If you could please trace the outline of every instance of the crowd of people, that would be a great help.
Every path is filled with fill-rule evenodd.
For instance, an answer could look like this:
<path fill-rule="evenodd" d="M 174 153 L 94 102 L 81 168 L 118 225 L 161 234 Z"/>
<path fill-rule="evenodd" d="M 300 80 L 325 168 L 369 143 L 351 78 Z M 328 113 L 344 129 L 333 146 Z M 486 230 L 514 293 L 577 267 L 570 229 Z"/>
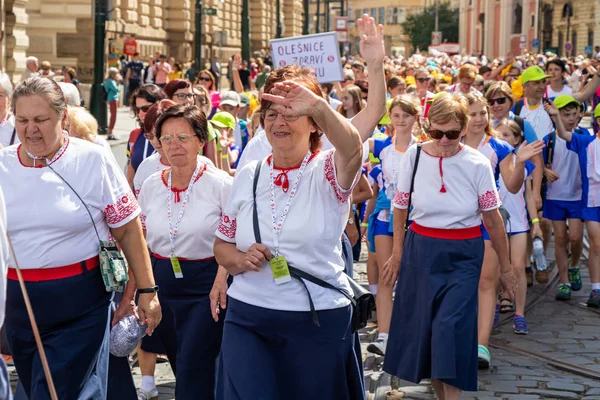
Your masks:
<path fill-rule="evenodd" d="M 528 334 L 525 307 L 528 286 L 549 281 L 543 255 L 553 234 L 560 282 L 555 299 L 567 302 L 582 285 L 580 265 L 584 224 L 590 239 L 590 307 L 600 308 L 600 175 L 595 164 L 599 147 L 596 135 L 578 125 L 588 111 L 600 122 L 600 75 L 596 60 L 525 54 L 500 60 L 435 54 L 404 57 L 386 56 L 382 28 L 366 15 L 356 22 L 361 33 L 360 56 L 342 58 L 343 82 L 321 83 L 307 67 L 287 66 L 273 70 L 259 59 L 253 77 L 239 54 L 230 59 L 231 90 L 224 90 L 213 68 L 187 71 L 161 53 L 142 63 L 137 53 L 122 71 L 111 69 L 104 85 L 114 118 L 122 84 L 139 126 L 129 134 L 127 170 L 122 171 L 98 131 L 98 125 L 68 85 L 60 83 L 36 70 L 14 87 L 6 75 L 0 75 L 0 159 L 0 226 L 6 225 L 14 255 L 10 255 L 5 237 L 0 238 L 1 264 L 8 264 L 4 334 L 19 376 L 16 399 L 49 399 L 51 390 L 41 362 L 15 267 L 18 262 L 36 317 L 54 385 L 59 399 L 157 399 L 158 391 L 154 377 L 157 358 L 165 354 L 175 375 L 177 399 L 365 399 L 365 391 L 352 285 L 353 267 L 366 241 L 369 291 L 375 295 L 378 335 L 366 350 L 385 356 L 384 370 L 412 383 L 429 378 L 440 400 L 459 400 L 462 390 L 477 391 L 477 369 L 491 367 L 489 336 L 501 313 L 513 313 L 514 334 Z M 133 315 L 147 334 L 135 345 L 143 381 L 136 390 L 127 358 L 113 354 L 110 333 Z M 129 280 L 121 293 L 105 277 L 118 271 L 120 251 L 129 265 Z M 0 372 L 0 390 L 7 371 Z"/>

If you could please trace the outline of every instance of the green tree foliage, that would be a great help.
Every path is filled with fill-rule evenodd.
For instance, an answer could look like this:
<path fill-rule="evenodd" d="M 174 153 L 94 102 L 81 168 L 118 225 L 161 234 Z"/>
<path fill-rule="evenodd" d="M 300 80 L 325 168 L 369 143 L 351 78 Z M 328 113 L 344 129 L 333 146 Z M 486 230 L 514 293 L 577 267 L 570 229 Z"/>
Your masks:
<path fill-rule="evenodd" d="M 425 51 L 431 43 L 431 34 L 434 30 L 435 26 L 435 6 L 425 8 L 421 13 L 408 16 L 402 26 L 406 35 L 410 37 L 411 43 L 414 49 L 418 48 Z M 442 42 L 458 42 L 459 28 L 459 9 L 451 9 L 448 3 L 442 3 L 439 7 L 439 29 L 442 33 Z"/>

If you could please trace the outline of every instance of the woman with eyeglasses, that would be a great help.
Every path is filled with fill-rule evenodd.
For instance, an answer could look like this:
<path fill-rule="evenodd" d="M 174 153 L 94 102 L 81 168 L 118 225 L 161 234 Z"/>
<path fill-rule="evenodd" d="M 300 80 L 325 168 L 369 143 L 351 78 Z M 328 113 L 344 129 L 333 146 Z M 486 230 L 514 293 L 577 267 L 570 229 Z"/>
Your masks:
<path fill-rule="evenodd" d="M 187 104 L 191 105 L 195 104 L 195 95 L 191 84 L 185 80 L 181 79 L 176 79 L 171 81 L 165 86 L 164 91 L 168 99 L 172 100 L 177 104 Z"/>
<path fill-rule="evenodd" d="M 468 103 L 468 112 L 469 120 L 462 141 L 465 145 L 479 151 L 488 159 L 491 164 L 497 188 L 500 188 L 500 176 L 509 192 L 515 194 L 522 188 L 525 172 L 525 162 L 542 152 L 545 144 L 540 140 L 527 144 L 523 143 L 519 148 L 514 163 L 512 156 L 514 148 L 500 138 L 498 133 L 492 128 L 489 105 L 484 97 L 473 93 L 469 93 L 464 96 Z M 481 228 L 481 233 L 485 243 L 485 253 L 479 288 L 479 304 L 478 311 L 479 337 L 478 342 L 479 364 L 481 368 L 489 368 L 491 361 L 491 355 L 488 348 L 489 337 L 496 321 L 500 306 L 497 302 L 498 296 L 497 290 L 499 273 L 499 267 L 510 262 L 503 258 L 509 256 L 500 251 L 493 241 L 499 239 L 491 237 L 498 232 L 492 230 L 484 218 Z M 506 238 L 506 232 L 503 225 L 503 237 Z"/>
<path fill-rule="evenodd" d="M 131 131 L 128 142 L 126 153 L 128 157 L 127 174 L 127 179 L 132 189 L 134 189 L 134 179 L 137 169 L 143 160 L 153 154 L 155 150 L 149 141 L 145 136 L 143 126 L 146 114 L 153 104 L 166 98 L 164 91 L 156 85 L 152 84 L 147 84 L 142 86 L 133 93 L 131 97 L 131 107 L 136 117 L 140 127 Z"/>
<path fill-rule="evenodd" d="M 515 279 L 509 260 L 503 221 L 498 209 L 501 203 L 489 160 L 478 151 L 460 142 L 466 134 L 469 120 L 469 106 L 464 97 L 456 94 L 442 93 L 432 102 L 428 116 L 430 141 L 418 147 L 412 145 L 402 158 L 399 169 L 406 172 L 399 175 L 394 202 L 394 243 L 392 256 L 384 267 L 383 280 L 390 284 L 398 278 L 384 368 L 386 372 L 415 383 L 430 378 L 439 399 L 458 400 L 463 390 L 474 391 L 478 390 L 477 369 L 477 289 L 484 256 L 484 247 L 480 227 L 482 217 L 490 231 L 494 245 L 503 258 L 501 284 L 514 297 Z M 412 223 L 409 229 L 404 230 L 408 212 Z M 415 168 L 414 188 L 411 195 L 411 180 Z"/>
<path fill-rule="evenodd" d="M 212 108 L 209 114 L 206 115 L 209 120 L 216 111 L 220 105 L 221 98 L 221 94 L 217 89 L 216 82 L 213 74 L 208 70 L 204 70 L 199 73 L 194 86 L 200 85 L 201 86 L 208 90 Z"/>
<path fill-rule="evenodd" d="M 213 247 L 217 226 L 229 195 L 233 179 L 226 173 L 210 165 L 197 155 L 208 138 L 206 116 L 195 105 L 177 105 L 165 110 L 156 123 L 154 131 L 171 167 L 151 175 L 143 184 L 139 198 L 146 229 L 146 241 L 152 254 L 151 258 L 155 279 L 160 288 L 161 299 L 174 315 L 176 337 L 165 339 L 171 341 L 176 340 L 176 399 L 214 399 L 215 365 L 219 353 L 227 300 L 227 272 L 215 262 Z M 175 343 L 163 343 L 167 349 Z"/>

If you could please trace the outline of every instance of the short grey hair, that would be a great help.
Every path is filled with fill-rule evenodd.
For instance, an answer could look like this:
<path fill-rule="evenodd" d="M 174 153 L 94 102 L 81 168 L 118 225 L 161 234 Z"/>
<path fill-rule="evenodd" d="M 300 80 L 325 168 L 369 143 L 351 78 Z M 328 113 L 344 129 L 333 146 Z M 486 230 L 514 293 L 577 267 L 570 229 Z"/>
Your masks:
<path fill-rule="evenodd" d="M 75 85 L 71 83 L 59 82 L 58 84 L 60 87 L 66 100 L 67 106 L 78 107 L 81 105 L 81 99 L 79 91 Z"/>
<path fill-rule="evenodd" d="M 13 86 L 11 81 L 8 75 L 4 73 L 0 73 L 0 90 L 3 90 L 5 94 L 9 99 L 12 97 L 13 93 Z"/>
<path fill-rule="evenodd" d="M 117 68 L 113 67 L 109 68 L 108 72 L 108 76 L 111 76 L 116 75 L 120 72 L 119 71 Z"/>
<path fill-rule="evenodd" d="M 14 90 L 11 103 L 12 112 L 16 115 L 16 105 L 19 98 L 38 95 L 45 97 L 48 102 L 50 107 L 62 118 L 65 114 L 67 104 L 63 92 L 58 84 L 52 79 L 44 77 L 31 77 L 19 83 Z"/>
<path fill-rule="evenodd" d="M 28 65 L 32 62 L 35 62 L 37 65 L 39 62 L 38 58 L 37 58 L 33 56 L 30 56 L 26 58 L 26 65 Z"/>

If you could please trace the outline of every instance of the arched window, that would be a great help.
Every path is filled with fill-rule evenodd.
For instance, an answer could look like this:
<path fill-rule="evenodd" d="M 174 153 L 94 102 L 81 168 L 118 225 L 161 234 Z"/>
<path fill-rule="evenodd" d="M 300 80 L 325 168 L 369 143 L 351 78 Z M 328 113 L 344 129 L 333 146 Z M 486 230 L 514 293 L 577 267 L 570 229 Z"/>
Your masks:
<path fill-rule="evenodd" d="M 520 34 L 522 31 L 522 16 L 523 10 L 521 2 L 521 0 L 515 0 L 513 8 L 513 20 L 512 33 L 515 34 Z"/>

